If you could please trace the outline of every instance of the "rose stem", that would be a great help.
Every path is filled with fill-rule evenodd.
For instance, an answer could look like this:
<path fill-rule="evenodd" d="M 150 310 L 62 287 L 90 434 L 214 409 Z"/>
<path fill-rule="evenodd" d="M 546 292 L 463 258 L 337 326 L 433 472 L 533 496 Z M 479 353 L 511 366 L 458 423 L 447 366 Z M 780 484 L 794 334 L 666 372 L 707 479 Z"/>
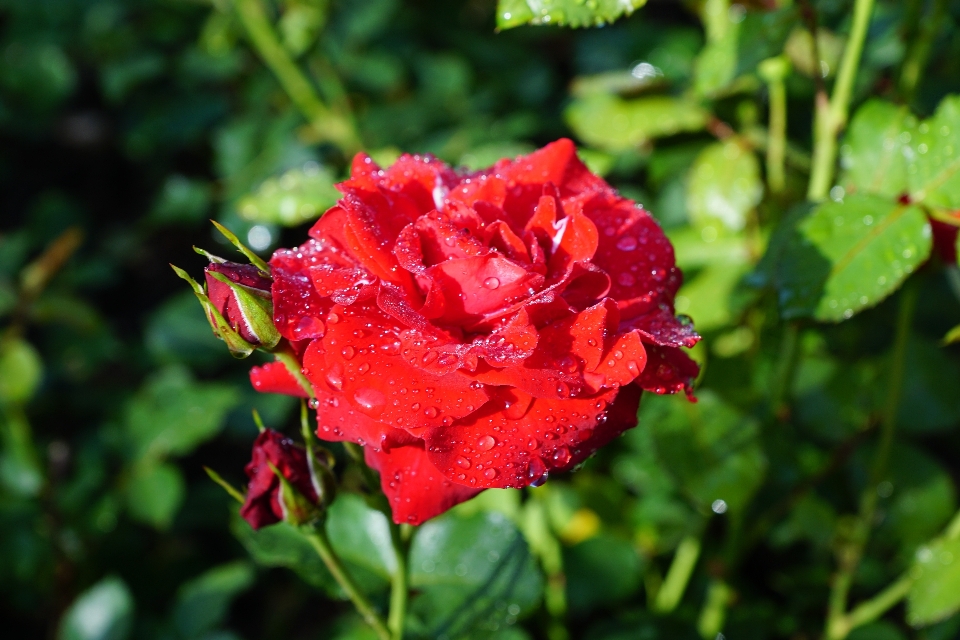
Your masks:
<path fill-rule="evenodd" d="M 825 636 L 826 640 L 844 640 L 851 630 L 846 610 L 849 593 L 855 573 L 859 565 L 875 519 L 878 494 L 877 487 L 883 480 L 886 472 L 892 445 L 902 390 L 908 339 L 918 295 L 915 283 L 908 283 L 901 292 L 895 339 L 890 361 L 886 403 L 882 417 L 880 440 L 873 464 L 869 481 L 861 498 L 859 514 L 850 541 L 840 552 L 840 566 L 831 588 Z"/>
<path fill-rule="evenodd" d="M 824 94 L 817 94 L 814 128 L 815 138 L 812 169 L 807 198 L 812 201 L 821 201 L 825 199 L 833 182 L 837 152 L 837 137 L 846 125 L 853 88 L 874 5 L 875 0 L 855 0 L 852 29 L 840 65 L 836 82 L 834 86 L 832 98 L 828 101 Z"/>
<path fill-rule="evenodd" d="M 348 596 L 365 621 L 372 627 L 381 640 L 392 640 L 390 632 L 371 604 L 362 593 L 346 571 L 340 560 L 333 550 L 327 537 L 324 527 L 320 525 L 313 527 L 305 527 L 301 529 L 306 538 L 314 548 L 334 578 Z"/>
<path fill-rule="evenodd" d="M 260 57 L 273 73 L 296 107 L 319 135 L 335 143 L 345 152 L 349 154 L 360 149 L 359 137 L 350 118 L 334 112 L 323 103 L 306 77 L 281 44 L 269 20 L 261 0 L 233 0 L 233 4 L 250 40 Z"/>

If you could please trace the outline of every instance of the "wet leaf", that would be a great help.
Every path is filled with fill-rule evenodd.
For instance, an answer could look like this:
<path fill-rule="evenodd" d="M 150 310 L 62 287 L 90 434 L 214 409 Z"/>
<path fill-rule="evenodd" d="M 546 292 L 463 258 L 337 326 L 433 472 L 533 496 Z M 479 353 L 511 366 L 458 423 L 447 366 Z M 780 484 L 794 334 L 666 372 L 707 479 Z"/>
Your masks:
<path fill-rule="evenodd" d="M 280 523 L 254 531 L 247 522 L 235 514 L 231 521 L 231 531 L 257 564 L 268 567 L 286 567 L 298 574 L 305 582 L 330 594 L 336 594 L 339 588 L 313 547 L 296 529 L 285 523 Z"/>
<path fill-rule="evenodd" d="M 605 150 L 615 152 L 634 148 L 653 138 L 668 136 L 683 132 L 697 131 L 704 128 L 710 114 L 696 103 L 685 99 L 666 96 L 655 96 L 626 100 L 608 94 L 593 94 L 575 100 L 566 110 L 565 119 L 578 138 L 589 145 Z"/>
<path fill-rule="evenodd" d="M 899 287 L 901 283 L 929 257 L 932 245 L 930 225 L 924 212 L 916 206 L 902 205 L 884 198 L 855 194 L 840 202 L 827 202 L 820 205 L 801 221 L 784 249 L 778 272 L 780 305 L 786 318 L 812 316 L 822 320 L 839 322 L 866 308 L 876 305 Z"/>
<path fill-rule="evenodd" d="M 291 170 L 276 178 L 269 178 L 252 194 L 245 197 L 238 202 L 237 209 L 243 218 L 252 222 L 279 224 L 287 226 L 294 226 L 316 219 L 339 200 L 341 194 L 334 188 L 335 178 L 327 168 L 315 163 L 308 163 L 304 169 Z"/>
<path fill-rule="evenodd" d="M 868 102 L 856 112 L 841 148 L 841 163 L 843 170 L 840 182 L 850 194 L 856 191 L 896 198 L 907 190 L 907 160 L 904 154 L 905 145 L 911 124 L 908 109 L 881 100 L 875 99 Z"/>
<path fill-rule="evenodd" d="M 599 26 L 613 21 L 625 15 L 629 15 L 646 4 L 647 0 L 499 0 L 497 8 L 497 25 L 499 29 L 507 29 L 526 24 L 542 25 L 553 24 L 561 26 L 580 27 Z"/>
<path fill-rule="evenodd" d="M 134 601 L 129 589 L 123 581 L 116 577 L 109 577 L 102 580 L 81 594 L 73 603 L 64 615 L 57 636 L 57 640 L 123 640 L 129 636 L 132 624 L 134 608 Z"/>
<path fill-rule="evenodd" d="M 904 150 L 910 163 L 908 170 L 911 198 L 928 206 L 954 210 L 960 208 L 960 181 L 957 176 L 960 171 L 960 96 L 948 96 L 939 105 L 933 117 L 920 123 L 914 132 L 910 134 L 909 143 Z"/>
<path fill-rule="evenodd" d="M 494 638 L 499 630 L 507 628 L 530 611 L 539 602 L 543 581 L 524 538 L 506 516 L 492 511 L 465 517 L 447 514 L 422 525 L 414 538 L 410 553 L 410 586 L 421 593 L 411 602 L 412 624 L 418 632 L 433 638 Z"/>

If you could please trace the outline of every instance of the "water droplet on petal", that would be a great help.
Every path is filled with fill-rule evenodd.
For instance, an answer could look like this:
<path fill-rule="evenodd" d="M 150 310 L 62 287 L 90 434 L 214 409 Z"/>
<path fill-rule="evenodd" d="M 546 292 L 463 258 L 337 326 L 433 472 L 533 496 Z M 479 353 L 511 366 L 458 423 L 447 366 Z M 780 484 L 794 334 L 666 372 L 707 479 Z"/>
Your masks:
<path fill-rule="evenodd" d="M 530 463 L 527 474 L 532 486 L 537 487 L 541 486 L 546 482 L 548 475 L 546 466 L 539 458 L 535 457 Z"/>
<path fill-rule="evenodd" d="M 365 363 L 360 364 L 357 370 L 360 374 L 364 374 L 369 371 L 370 367 L 369 363 L 363 362 Z"/>
<path fill-rule="evenodd" d="M 342 349 L 341 354 L 344 359 L 349 360 L 353 358 L 356 354 L 356 350 L 352 346 L 348 346 Z"/>
<path fill-rule="evenodd" d="M 483 473 L 484 478 L 488 480 L 492 480 L 497 477 L 498 473 L 496 469 L 488 468 Z"/>
<path fill-rule="evenodd" d="M 437 360 L 439 354 L 435 351 L 430 350 L 425 353 L 422 358 L 423 364 L 428 365 Z"/>
<path fill-rule="evenodd" d="M 491 436 L 487 435 L 478 439 L 477 446 L 482 450 L 489 450 L 493 448 L 496 444 L 496 440 Z"/>
<path fill-rule="evenodd" d="M 571 457 L 570 451 L 565 447 L 560 447 L 554 452 L 553 457 L 554 462 L 560 466 L 564 466 L 570 461 Z"/>
<path fill-rule="evenodd" d="M 623 251 L 633 251 L 637 246 L 637 240 L 632 236 L 624 236 L 616 244 L 617 248 Z"/>
<path fill-rule="evenodd" d="M 461 456 L 456 459 L 456 463 L 458 467 L 465 469 L 470 469 L 471 465 L 470 461 L 464 457 Z"/>
<path fill-rule="evenodd" d="M 483 282 L 483 286 L 489 289 L 497 289 L 500 285 L 500 280 L 495 277 L 488 277 Z"/>
<path fill-rule="evenodd" d="M 424 410 L 424 414 L 429 418 L 435 418 L 439 414 L 439 410 L 435 407 L 431 406 L 432 407 L 428 407 Z"/>
<path fill-rule="evenodd" d="M 354 400 L 361 409 L 368 413 L 379 413 L 382 409 L 386 399 L 383 393 L 375 389 L 369 388 L 362 388 L 354 391 Z"/>

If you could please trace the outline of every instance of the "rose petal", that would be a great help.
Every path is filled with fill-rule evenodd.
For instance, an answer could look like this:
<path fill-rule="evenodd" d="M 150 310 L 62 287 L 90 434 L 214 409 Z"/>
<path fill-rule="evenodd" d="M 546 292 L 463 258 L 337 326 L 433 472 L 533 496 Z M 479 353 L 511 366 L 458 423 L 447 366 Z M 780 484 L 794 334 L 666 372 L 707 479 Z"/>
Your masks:
<path fill-rule="evenodd" d="M 445 298 L 444 314 L 437 321 L 446 324 L 466 324 L 478 320 L 485 315 L 511 305 L 536 293 L 543 284 L 543 277 L 495 253 L 487 255 L 455 260 L 448 260 L 428 269 L 426 273 L 432 280 L 432 286 L 442 290 Z"/>
<path fill-rule="evenodd" d="M 693 382 L 699 374 L 699 365 L 678 348 L 666 346 L 646 345 L 647 364 L 636 382 L 645 390 L 659 394 L 674 393 L 685 391 L 688 397 L 693 401 Z"/>
<path fill-rule="evenodd" d="M 380 472 L 381 486 L 390 504 L 394 522 L 417 525 L 448 510 L 454 506 L 475 496 L 480 490 L 459 485 L 448 480 L 431 462 L 421 444 L 417 446 L 405 446 L 379 452 L 369 448 L 364 449 L 366 464 Z"/>
<path fill-rule="evenodd" d="M 302 397 L 309 397 L 307 393 L 282 362 L 270 362 L 260 366 L 254 366 L 249 373 L 252 386 L 258 391 L 264 393 L 274 393 Z"/>
<path fill-rule="evenodd" d="M 316 341 L 309 346 L 304 358 L 305 372 L 313 384 L 342 394 L 354 409 L 384 424 L 399 428 L 414 429 L 447 424 L 480 408 L 487 400 L 487 393 L 481 388 L 472 387 L 470 378 L 458 372 L 443 376 L 437 376 L 404 359 L 399 352 L 399 334 L 401 329 L 375 307 L 366 306 L 344 311 L 336 324 L 328 323 L 328 329 L 322 341 L 322 348 Z"/>
<path fill-rule="evenodd" d="M 522 487 L 538 481 L 550 471 L 568 468 L 593 452 L 580 446 L 590 439 L 601 422 L 608 404 L 615 398 L 617 391 L 611 390 L 594 397 L 558 400 L 541 398 L 533 399 L 525 413 L 514 420 L 510 418 L 508 405 L 520 399 L 509 390 L 501 393 L 500 398 L 492 400 L 486 408 L 448 427 L 428 430 L 424 435 L 430 460 L 450 479 L 464 485 L 477 488 L 506 487 Z"/>

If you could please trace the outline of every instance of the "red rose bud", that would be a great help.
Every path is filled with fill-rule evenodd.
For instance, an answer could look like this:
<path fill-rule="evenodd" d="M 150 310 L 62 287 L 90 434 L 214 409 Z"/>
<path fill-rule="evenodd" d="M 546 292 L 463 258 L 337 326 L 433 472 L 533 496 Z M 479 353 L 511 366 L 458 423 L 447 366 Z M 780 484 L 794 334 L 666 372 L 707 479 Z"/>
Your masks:
<path fill-rule="evenodd" d="M 487 488 L 542 484 L 550 473 L 569 470 L 635 423 L 641 392 L 690 394 L 699 367 L 683 352 L 700 340 L 689 321 L 675 316 L 674 299 L 682 279 L 669 241 L 647 210 L 620 195 L 579 161 L 572 142 L 562 139 L 534 153 L 473 173 L 457 171 L 432 158 L 406 155 L 384 170 L 363 154 L 354 159 L 350 179 L 338 186 L 345 196 L 315 224 L 305 245 L 276 252 L 270 261 L 275 320 L 279 334 L 293 342 L 318 400 L 318 437 L 364 445 L 367 464 L 378 470 L 396 522 L 420 523 Z M 275 367 L 257 367 L 250 373 L 255 388 L 297 394 L 288 372 Z"/>
<path fill-rule="evenodd" d="M 331 501 L 333 496 L 332 475 L 324 462 L 315 458 L 311 462 L 308 452 L 278 432 L 267 428 L 258 437 L 253 446 L 252 459 L 244 469 L 250 480 L 245 501 L 239 513 L 255 529 L 282 521 L 295 525 L 306 524 L 319 518 L 325 505 Z"/>
<path fill-rule="evenodd" d="M 271 296 L 272 280 L 255 266 L 228 262 L 212 262 L 205 270 L 207 294 L 212 305 L 240 337 L 249 344 L 255 347 L 273 348 L 278 343 L 280 336 L 273 322 L 273 308 Z"/>

